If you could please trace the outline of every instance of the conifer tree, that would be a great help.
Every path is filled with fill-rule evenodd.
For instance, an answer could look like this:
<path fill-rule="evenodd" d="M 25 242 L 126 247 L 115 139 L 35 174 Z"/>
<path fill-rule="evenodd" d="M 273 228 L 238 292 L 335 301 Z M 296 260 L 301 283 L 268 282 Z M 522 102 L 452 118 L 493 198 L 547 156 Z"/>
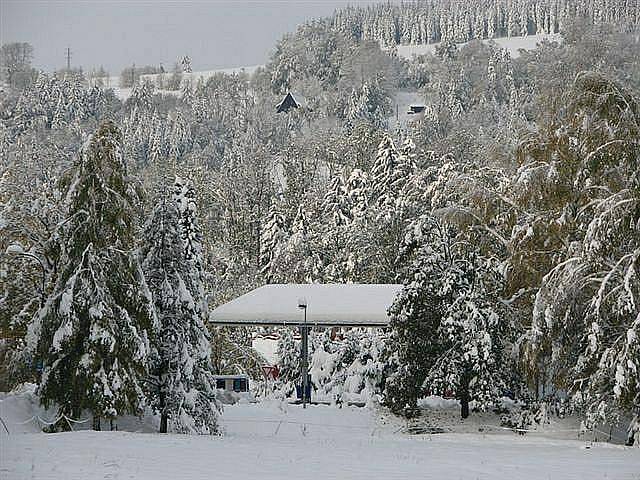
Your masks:
<path fill-rule="evenodd" d="M 392 349 L 400 367 L 387 386 L 387 402 L 394 411 L 408 415 L 416 411 L 418 397 L 423 395 L 452 393 L 461 402 L 461 417 L 466 418 L 469 414 L 469 401 L 476 400 L 480 408 L 490 405 L 506 390 L 509 341 L 515 330 L 506 320 L 498 306 L 497 295 L 501 286 L 501 277 L 492 262 L 477 256 L 466 243 L 457 238 L 455 231 L 432 217 L 424 216 L 409 226 L 404 254 L 411 253 L 414 257 L 404 289 L 390 310 L 393 335 Z"/>
<path fill-rule="evenodd" d="M 347 195 L 347 191 L 343 177 L 338 174 L 333 177 L 330 181 L 329 187 L 323 199 L 322 208 L 325 214 L 335 226 L 341 226 L 350 222 L 350 215 Z"/>
<path fill-rule="evenodd" d="M 278 205 L 274 203 L 269 210 L 268 216 L 261 233 L 260 254 L 261 272 L 265 277 L 267 283 L 272 283 L 276 278 L 276 273 L 278 270 L 278 263 L 281 259 L 287 244 L 287 236 L 285 222 L 285 218 L 279 210 Z"/>
<path fill-rule="evenodd" d="M 60 408 L 59 414 L 78 419 L 85 408 L 93 414 L 93 428 L 99 431 L 101 417 L 112 420 L 120 415 L 140 412 L 144 401 L 142 381 L 146 374 L 149 349 L 149 337 L 154 331 L 155 319 L 148 290 L 137 257 L 133 252 L 137 211 L 140 194 L 135 183 L 127 174 L 127 168 L 121 153 L 121 133 L 113 123 L 106 121 L 84 145 L 66 181 L 68 217 L 64 224 L 61 260 L 62 268 L 55 287 L 30 329 L 29 340 L 44 368 L 39 389 L 41 402 L 46 406 L 56 403 Z M 57 428 L 66 428 L 67 424 L 62 419 Z"/>
<path fill-rule="evenodd" d="M 394 201 L 397 187 L 396 186 L 401 173 L 398 168 L 399 162 L 399 154 L 390 136 L 387 134 L 379 144 L 376 159 L 372 169 L 372 188 L 373 200 L 380 205 Z"/>
<path fill-rule="evenodd" d="M 294 390 L 296 381 L 300 378 L 300 350 L 298 345 L 294 338 L 294 331 L 290 328 L 282 328 L 280 331 L 280 336 L 278 340 L 276 356 L 278 357 L 277 366 L 279 370 L 279 380 L 282 384 L 281 389 L 286 396 L 290 395 Z"/>
<path fill-rule="evenodd" d="M 177 206 L 180 221 L 182 238 L 185 252 L 185 258 L 193 263 L 198 272 L 202 272 L 203 268 L 203 264 L 202 235 L 196 217 L 196 194 L 195 189 L 191 181 L 176 177 L 174 184 L 174 192 L 173 199 Z"/>
<path fill-rule="evenodd" d="M 185 234 L 185 228 L 197 231 L 194 217 L 191 222 L 185 222 L 185 216 L 180 214 L 180 204 L 163 196 L 145 226 L 143 252 L 144 260 L 143 267 L 153 299 L 159 325 L 151 371 L 152 386 L 150 394 L 152 406 L 161 414 L 160 433 L 171 431 L 182 433 L 215 434 L 217 429 L 218 406 L 215 397 L 215 386 L 211 372 L 211 347 L 205 321 L 207 311 L 199 266 L 201 262 L 200 249 L 194 248 L 194 238 Z"/>

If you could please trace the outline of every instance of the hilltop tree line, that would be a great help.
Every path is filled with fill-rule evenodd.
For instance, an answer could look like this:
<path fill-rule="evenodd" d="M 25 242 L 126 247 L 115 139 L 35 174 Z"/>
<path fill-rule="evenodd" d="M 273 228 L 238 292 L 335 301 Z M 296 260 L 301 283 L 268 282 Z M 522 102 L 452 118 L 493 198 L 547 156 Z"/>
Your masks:
<path fill-rule="evenodd" d="M 565 31 L 565 27 L 577 17 L 589 18 L 593 24 L 624 23 L 637 26 L 640 19 L 637 0 L 626 0 L 611 2 L 604 0 L 485 0 L 477 2 L 420 0 L 413 2 L 404 2 L 399 5 L 389 4 L 379 4 L 363 7 L 348 7 L 337 11 L 329 20 L 334 29 L 359 40 L 375 40 L 388 47 L 400 44 L 425 44 L 449 41 L 459 43 L 471 40 L 558 33 Z"/>
<path fill-rule="evenodd" d="M 215 432 L 215 402 L 210 385 L 210 373 L 258 372 L 260 359 L 250 347 L 250 331 L 207 327 L 207 309 L 267 282 L 317 282 L 404 283 L 404 289 L 391 309 L 391 330 L 382 333 L 350 332 L 342 344 L 318 337 L 314 354 L 316 386 L 327 392 L 368 391 L 399 414 L 415 415 L 421 396 L 444 393 L 459 398 L 463 417 L 473 408 L 488 408 L 506 393 L 524 401 L 541 401 L 565 394 L 590 423 L 638 417 L 639 251 L 639 71 L 636 36 L 613 26 L 578 22 L 566 30 L 561 44 L 547 42 L 515 59 L 494 45 L 474 42 L 405 64 L 387 56 L 370 42 L 332 43 L 336 33 L 311 23 L 283 40 L 267 66 L 252 75 L 217 75 L 207 81 L 183 85 L 179 95 L 157 94 L 149 83 L 135 84 L 131 97 L 122 103 L 110 90 L 88 89 L 77 75 L 44 75 L 23 89 L 13 89 L 2 97 L 1 135 L 3 175 L 0 181 L 2 261 L 0 319 L 9 382 L 36 379 L 44 399 L 61 405 L 66 416 L 76 418 L 83 407 L 93 410 L 95 422 L 151 405 L 175 431 Z M 398 127 L 387 118 L 392 93 L 404 83 L 419 88 L 427 108 L 423 121 Z M 274 107 L 290 87 L 302 89 L 313 108 L 276 115 Z M 295 380 L 293 340 L 282 337 L 283 383 Z M 70 377 L 78 379 L 69 390 L 60 388 Z M 328 61 L 325 52 L 341 53 Z M 370 72 L 365 65 L 385 67 Z"/>

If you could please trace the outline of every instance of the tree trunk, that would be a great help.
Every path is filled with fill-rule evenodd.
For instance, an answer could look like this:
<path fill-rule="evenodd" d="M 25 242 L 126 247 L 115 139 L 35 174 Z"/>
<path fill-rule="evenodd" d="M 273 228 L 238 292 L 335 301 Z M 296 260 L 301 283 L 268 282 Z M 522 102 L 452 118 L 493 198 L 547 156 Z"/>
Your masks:
<path fill-rule="evenodd" d="M 101 417 L 97 415 L 94 415 L 93 418 L 93 430 L 96 431 L 100 431 L 101 429 Z"/>
<path fill-rule="evenodd" d="M 168 416 L 166 412 L 162 412 L 161 414 L 160 429 L 160 433 L 167 433 L 168 420 Z"/>
<path fill-rule="evenodd" d="M 166 395 L 163 389 L 159 392 L 159 409 L 161 413 L 161 417 L 159 433 L 167 433 L 168 427 L 168 414 L 166 406 Z"/>
<path fill-rule="evenodd" d="M 627 446 L 633 446 L 637 440 L 639 444 L 640 443 L 640 439 L 636 439 L 637 436 L 640 436 L 640 414 L 636 414 L 630 423 L 627 432 L 627 438 L 625 444 Z"/>
<path fill-rule="evenodd" d="M 465 382 L 461 387 L 460 397 L 461 409 L 461 419 L 465 419 L 469 417 L 469 400 L 470 402 L 469 393 L 469 389 L 468 382 Z"/>
<path fill-rule="evenodd" d="M 461 399 L 461 418 L 465 419 L 469 417 L 469 400 L 468 395 L 464 395 Z"/>

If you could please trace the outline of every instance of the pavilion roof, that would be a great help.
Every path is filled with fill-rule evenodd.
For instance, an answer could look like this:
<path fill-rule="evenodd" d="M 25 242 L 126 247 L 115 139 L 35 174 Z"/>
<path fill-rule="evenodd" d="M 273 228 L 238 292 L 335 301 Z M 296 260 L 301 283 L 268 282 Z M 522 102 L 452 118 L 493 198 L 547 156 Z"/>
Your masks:
<path fill-rule="evenodd" d="M 300 297 L 307 300 L 307 325 L 330 326 L 379 327 L 388 326 L 390 320 L 387 311 L 392 304 L 397 294 L 403 287 L 399 284 L 270 284 L 256 289 L 218 307 L 211 312 L 210 323 L 221 325 L 300 325 L 304 323 L 304 312 L 298 305 Z"/>

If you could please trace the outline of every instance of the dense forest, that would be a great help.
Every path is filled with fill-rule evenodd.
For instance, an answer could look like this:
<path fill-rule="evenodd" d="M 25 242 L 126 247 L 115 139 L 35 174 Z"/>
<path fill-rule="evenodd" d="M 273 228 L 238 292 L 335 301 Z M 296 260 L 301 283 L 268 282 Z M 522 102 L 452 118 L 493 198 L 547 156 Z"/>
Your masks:
<path fill-rule="evenodd" d="M 568 24 L 578 17 L 588 18 L 595 24 L 626 22 L 636 26 L 640 20 L 637 0 L 609 1 L 593 0 L 484 0 L 473 2 L 454 0 L 438 1 L 426 0 L 415 2 L 378 4 L 367 7 L 350 7 L 337 11 L 331 21 L 332 26 L 339 31 L 359 40 L 375 40 L 388 47 L 399 44 L 421 44 L 445 41 L 464 42 L 474 39 L 487 39 L 563 32 Z"/>
<path fill-rule="evenodd" d="M 146 403 L 164 415 L 164 429 L 212 434 L 216 429 L 217 408 L 210 373 L 257 372 L 261 360 L 250 344 L 251 331 L 206 326 L 209 309 L 264 283 L 310 282 L 403 283 L 404 289 L 390 310 L 391 328 L 384 332 L 348 331 L 340 343 L 321 331 L 313 339 L 316 388 L 337 395 L 366 391 L 400 415 L 415 415 L 419 397 L 448 393 L 461 401 L 463 418 L 471 407 L 486 409 L 507 393 L 530 406 L 529 414 L 508 421 L 521 426 L 537 421 L 542 403 L 558 402 L 583 415 L 589 424 L 631 419 L 630 433 L 640 428 L 640 61 L 636 2 L 564 1 L 538 2 L 421 3 L 344 9 L 328 19 L 307 23 L 277 44 L 268 63 L 253 74 L 216 75 L 205 82 L 182 82 L 177 93 L 157 92 L 150 82 L 138 82 L 124 102 L 109 89 L 90 87 L 81 72 L 34 72 L 27 51 L 10 75 L 5 70 L 0 112 L 0 335 L 2 339 L 2 388 L 37 379 L 43 402 L 57 402 L 70 418 L 84 408 L 94 412 L 94 428 L 124 412 L 140 412 Z M 545 42 L 515 58 L 491 42 L 471 41 L 459 48 L 454 41 L 541 32 L 562 32 L 562 42 Z M 418 92 L 427 109 L 423 120 L 397 125 L 392 114 L 395 94 L 400 89 Z M 280 343 L 281 391 L 290 391 L 296 378 L 295 339 L 282 331 Z M 405 61 L 381 49 L 381 44 L 442 42 L 436 53 Z M 274 109 L 288 90 L 305 98 L 305 107 L 276 115 Z"/>

